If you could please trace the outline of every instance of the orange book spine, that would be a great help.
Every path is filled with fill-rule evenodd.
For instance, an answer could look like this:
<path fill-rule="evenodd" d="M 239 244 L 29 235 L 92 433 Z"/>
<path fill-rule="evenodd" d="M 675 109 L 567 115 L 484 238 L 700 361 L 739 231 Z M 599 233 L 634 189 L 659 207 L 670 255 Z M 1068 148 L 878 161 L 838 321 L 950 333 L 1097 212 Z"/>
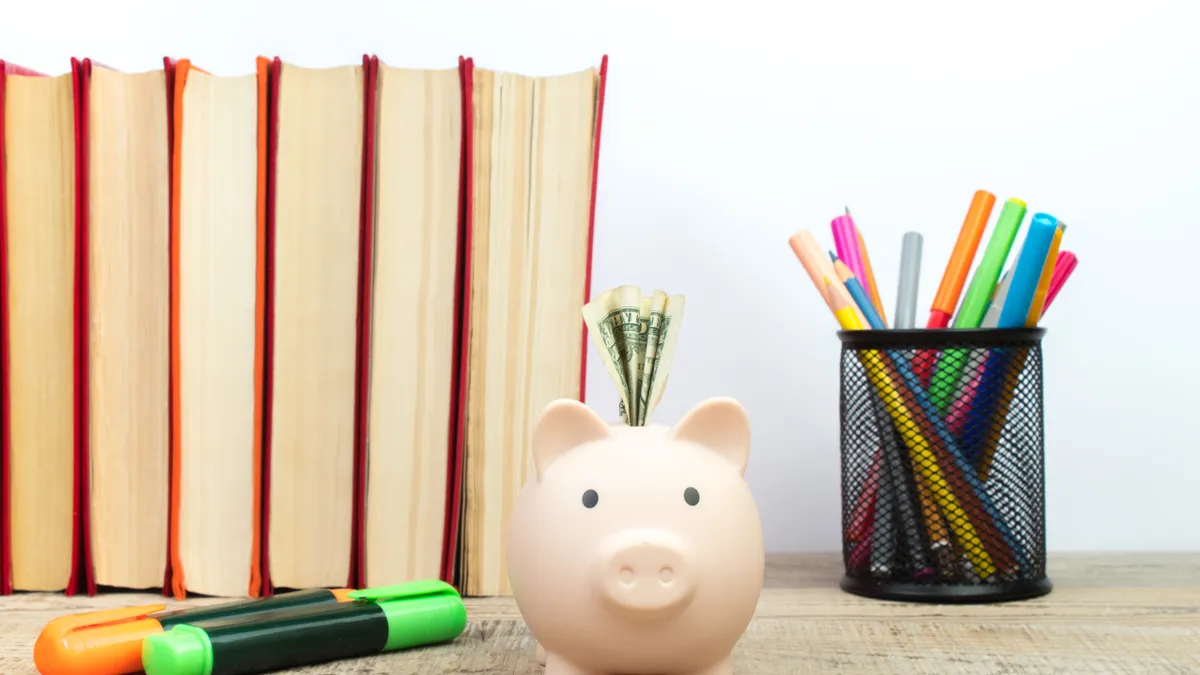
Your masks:
<path fill-rule="evenodd" d="M 268 182 L 270 151 L 269 137 L 270 128 L 271 61 L 264 57 L 257 57 L 256 62 L 257 88 L 257 159 L 256 178 L 257 186 L 256 209 L 256 296 L 254 392 L 255 409 L 253 419 L 254 428 L 253 463 L 253 520 L 250 581 L 248 591 L 250 598 L 263 596 L 265 571 L 262 540 L 264 536 L 263 506 L 264 494 L 263 469 L 264 463 L 263 440 L 263 422 L 265 409 L 264 388 L 266 356 L 266 285 Z"/>

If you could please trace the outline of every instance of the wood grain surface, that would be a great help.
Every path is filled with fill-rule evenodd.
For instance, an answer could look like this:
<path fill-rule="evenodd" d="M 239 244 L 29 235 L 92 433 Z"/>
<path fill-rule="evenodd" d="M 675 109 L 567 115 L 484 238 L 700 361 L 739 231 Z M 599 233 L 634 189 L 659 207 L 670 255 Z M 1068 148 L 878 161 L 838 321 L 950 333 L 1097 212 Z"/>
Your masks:
<path fill-rule="evenodd" d="M 1200 555 L 1196 554 L 1059 554 L 1049 556 L 1053 593 L 1038 599 L 1006 604 L 958 606 L 882 602 L 856 597 L 838 590 L 842 564 L 837 554 L 770 555 L 765 586 L 756 617 L 734 652 L 734 670 L 737 675 L 893 675 L 926 674 L 993 675 L 1088 675 L 1100 673 L 1200 674 Z M 288 673 L 315 675 L 363 675 L 538 674 L 534 644 L 511 598 L 480 598 L 467 600 L 470 622 L 464 634 L 451 644 L 303 668 Z M 95 609 L 157 602 L 172 607 L 220 602 L 211 598 L 180 603 L 150 594 L 112 593 L 89 598 L 46 594 L 21 594 L 0 598 L 0 674 L 33 675 L 32 645 L 43 624 L 56 616 Z"/>

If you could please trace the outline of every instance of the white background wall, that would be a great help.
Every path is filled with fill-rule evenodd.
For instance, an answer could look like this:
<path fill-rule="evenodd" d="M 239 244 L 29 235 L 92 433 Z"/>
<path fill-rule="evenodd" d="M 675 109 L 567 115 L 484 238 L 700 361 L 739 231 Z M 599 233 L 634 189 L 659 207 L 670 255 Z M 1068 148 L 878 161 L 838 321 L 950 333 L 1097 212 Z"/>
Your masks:
<path fill-rule="evenodd" d="M 769 550 L 836 550 L 839 544 L 837 328 L 786 242 L 795 230 L 808 227 L 831 249 L 829 221 L 849 204 L 864 232 L 889 314 L 893 314 L 901 233 L 914 228 L 926 235 L 919 318 L 923 322 L 974 189 L 989 189 L 1002 201 L 1014 195 L 1070 224 L 1063 246 L 1079 255 L 1080 266 L 1045 321 L 1048 538 L 1051 549 L 1200 549 L 1200 391 L 1197 199 L 1200 183 L 1200 2 L 1142 0 L 1122 3 L 1007 0 L 992 2 L 752 2 L 745 0 L 677 2 L 359 2 L 214 0 L 207 5 L 149 0 L 67 0 L 51 3 L 4 0 L 0 36 L 1 57 L 47 72 L 66 72 L 73 54 L 129 71 L 161 67 L 162 55 L 185 57 L 215 74 L 251 73 L 255 55 L 275 55 L 309 67 L 356 63 L 366 51 L 400 67 L 454 67 L 460 54 L 474 56 L 478 66 L 546 75 L 588 67 L 611 55 L 601 157 L 594 290 L 631 283 L 689 296 L 673 374 L 656 421 L 671 423 L 705 396 L 733 395 L 747 406 L 755 429 L 749 479 L 762 512 Z M 587 399 L 604 415 L 616 415 L 616 390 L 591 350 Z"/>

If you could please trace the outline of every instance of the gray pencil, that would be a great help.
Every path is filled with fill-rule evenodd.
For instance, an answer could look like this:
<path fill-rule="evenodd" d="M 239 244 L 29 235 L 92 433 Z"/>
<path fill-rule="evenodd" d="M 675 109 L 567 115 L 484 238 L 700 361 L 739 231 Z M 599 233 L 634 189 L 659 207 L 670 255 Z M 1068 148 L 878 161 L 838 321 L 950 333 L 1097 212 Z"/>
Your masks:
<path fill-rule="evenodd" d="M 916 232 L 908 232 L 903 235 L 895 324 L 895 329 L 911 329 L 915 327 L 915 322 L 923 239 L 921 234 Z"/>

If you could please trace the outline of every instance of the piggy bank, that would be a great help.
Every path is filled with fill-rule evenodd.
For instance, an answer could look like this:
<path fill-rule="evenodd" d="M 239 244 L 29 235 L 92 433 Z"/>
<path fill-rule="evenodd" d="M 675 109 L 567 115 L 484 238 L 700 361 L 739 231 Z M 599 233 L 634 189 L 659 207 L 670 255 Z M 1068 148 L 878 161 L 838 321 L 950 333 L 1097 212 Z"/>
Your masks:
<path fill-rule="evenodd" d="M 513 504 L 508 532 L 507 565 L 515 602 L 537 643 L 538 658 L 547 675 L 731 675 L 731 652 L 754 615 L 764 580 L 764 546 L 759 514 L 744 476 L 750 445 L 749 420 L 741 405 L 731 398 L 713 398 L 698 404 L 673 427 L 610 425 L 578 400 L 556 400 L 543 411 L 532 435 L 533 472 Z"/>

